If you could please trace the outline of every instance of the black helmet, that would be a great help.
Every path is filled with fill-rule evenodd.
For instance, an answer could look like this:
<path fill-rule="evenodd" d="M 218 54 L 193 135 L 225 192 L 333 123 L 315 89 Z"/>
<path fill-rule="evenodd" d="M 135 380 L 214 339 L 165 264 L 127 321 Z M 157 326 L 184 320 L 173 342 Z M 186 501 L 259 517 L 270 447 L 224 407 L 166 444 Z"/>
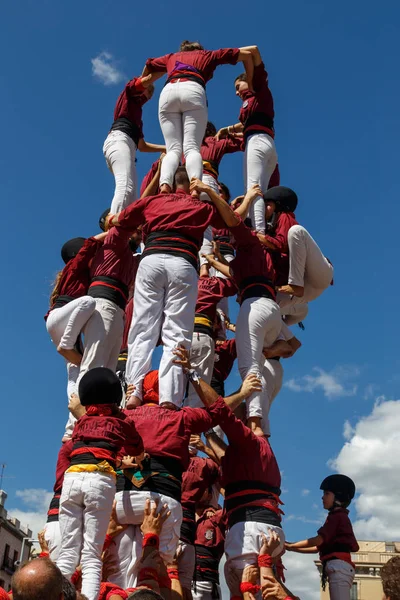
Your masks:
<path fill-rule="evenodd" d="M 79 396 L 81 404 L 84 406 L 96 404 L 120 404 L 122 397 L 122 389 L 120 381 L 117 375 L 110 369 L 103 367 L 97 367 L 86 372 L 79 383 Z"/>
<path fill-rule="evenodd" d="M 61 256 L 65 264 L 66 264 L 73 258 L 77 255 L 86 240 L 84 237 L 79 237 L 68 240 L 64 245 L 61 250 Z"/>
<path fill-rule="evenodd" d="M 298 202 L 297 194 L 291 189 L 287 187 L 283 186 L 277 186 L 269 189 L 264 195 L 264 201 L 266 202 L 271 201 L 277 204 L 277 212 L 295 212 Z"/>
<path fill-rule="evenodd" d="M 105 232 L 105 222 L 106 218 L 110 212 L 110 208 L 107 208 L 101 215 L 99 219 L 99 226 L 102 231 Z"/>
<path fill-rule="evenodd" d="M 355 497 L 356 487 L 352 479 L 344 475 L 340 474 L 334 474 L 325 478 L 321 484 L 320 489 L 324 491 L 329 491 L 333 493 L 335 497 L 339 502 L 350 503 L 353 498 Z"/>

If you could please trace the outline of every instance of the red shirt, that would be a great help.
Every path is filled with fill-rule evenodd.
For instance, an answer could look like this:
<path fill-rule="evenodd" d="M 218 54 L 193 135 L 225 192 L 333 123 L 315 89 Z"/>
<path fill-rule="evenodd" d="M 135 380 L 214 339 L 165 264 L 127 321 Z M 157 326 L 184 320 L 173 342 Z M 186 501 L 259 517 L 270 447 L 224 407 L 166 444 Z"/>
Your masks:
<path fill-rule="evenodd" d="M 70 440 L 64 443 L 63 443 L 58 454 L 57 462 L 56 467 L 56 480 L 53 488 L 54 492 L 61 492 L 62 486 L 63 484 L 65 471 L 69 468 L 70 464 L 70 453 L 71 455 L 73 445 L 72 440 Z"/>
<path fill-rule="evenodd" d="M 265 69 L 264 63 L 262 63 L 254 68 L 253 83 L 254 92 L 249 90 L 244 93 L 242 97 L 243 102 L 240 110 L 239 119 L 241 123 L 245 126 L 245 134 L 246 132 L 246 122 L 250 117 L 256 113 L 261 113 L 265 115 L 273 122 L 274 112 L 273 98 L 268 85 L 268 74 Z"/>
<path fill-rule="evenodd" d="M 224 155 L 227 154 L 234 153 L 243 149 L 243 139 L 233 136 L 228 136 L 226 139 L 217 140 L 213 137 L 208 137 L 204 139 L 200 150 L 203 161 L 210 162 L 213 170 L 212 172 L 205 164 L 204 168 L 204 172 L 218 177 L 218 167 Z"/>
<path fill-rule="evenodd" d="M 157 171 L 160 159 L 159 159 L 153 163 L 150 169 L 143 179 L 140 188 L 140 197 L 142 197 L 144 192 L 146 188 L 150 183 L 154 177 Z"/>
<path fill-rule="evenodd" d="M 266 235 L 265 238 L 276 247 L 276 251 L 271 250 L 270 252 L 276 273 L 276 285 L 284 285 L 288 282 L 289 268 L 289 258 L 288 254 L 289 250 L 288 245 L 288 232 L 291 227 L 298 223 L 295 217 L 294 213 L 285 213 L 283 212 L 278 214 L 277 220 L 275 226 L 274 232 L 270 235 Z"/>
<path fill-rule="evenodd" d="M 213 377 L 221 381 L 225 381 L 228 377 L 230 373 L 237 355 L 236 348 L 236 343 L 235 339 L 229 339 L 220 344 L 216 344 L 215 347 L 214 364 Z"/>
<path fill-rule="evenodd" d="M 192 66 L 200 73 L 205 82 L 210 81 L 217 66 L 224 64 L 228 64 L 235 65 L 238 61 L 240 50 L 237 48 L 228 48 L 214 51 L 200 50 L 172 53 L 163 56 L 158 58 L 150 58 L 146 61 L 146 65 L 150 73 L 157 72 L 167 72 L 169 77 L 173 73 L 177 62 Z"/>
<path fill-rule="evenodd" d="M 263 276 L 274 282 L 275 278 L 275 272 L 270 254 L 266 248 L 261 244 L 255 233 L 244 224 L 242 220 L 237 226 L 230 228 L 236 242 L 236 257 L 229 263 L 236 283 L 239 288 L 242 282 L 250 277 Z"/>
<path fill-rule="evenodd" d="M 323 526 L 318 530 L 318 534 L 323 538 L 323 543 L 318 547 L 321 559 L 331 553 L 336 551 L 343 552 L 357 552 L 359 548 L 356 538 L 355 538 L 351 522 L 348 516 L 349 512 L 346 508 L 337 508 L 330 512 Z"/>
<path fill-rule="evenodd" d="M 114 583 L 108 582 L 102 582 L 100 586 L 99 597 L 98 595 L 98 600 L 108 600 L 112 595 L 116 595 L 120 596 L 124 600 L 128 598 L 127 592 Z"/>
<path fill-rule="evenodd" d="M 59 295 L 67 295 L 74 298 L 78 298 L 86 294 L 90 283 L 90 277 L 89 264 L 99 249 L 102 245 L 101 241 L 97 240 L 93 237 L 89 237 L 84 243 L 77 255 L 67 263 L 62 272 L 59 288 Z"/>
<path fill-rule="evenodd" d="M 118 98 L 114 112 L 114 121 L 120 118 L 126 118 L 135 125 L 136 125 L 139 131 L 139 138 L 143 138 L 142 106 L 149 100 L 143 95 L 144 87 L 142 86 L 140 78 L 134 78 L 129 81 Z"/>
<path fill-rule="evenodd" d="M 214 550 L 213 555 L 221 559 L 223 555 L 224 551 L 225 534 L 227 525 L 225 512 L 221 509 L 216 511 L 211 517 L 207 517 L 206 514 L 210 509 L 205 509 L 204 513 L 197 521 L 195 545 L 211 548 Z"/>
<path fill-rule="evenodd" d="M 222 298 L 232 296 L 237 293 L 237 287 L 235 283 L 232 279 L 224 279 L 217 277 L 200 277 L 198 281 L 198 294 L 195 312 L 204 314 L 210 318 L 213 324 L 215 319 L 218 304 Z"/>
<path fill-rule="evenodd" d="M 214 404 L 208 409 L 210 413 L 219 424 L 226 435 L 229 443 L 224 456 L 221 461 L 222 478 L 221 484 L 225 489 L 228 485 L 248 481 L 262 482 L 273 488 L 280 488 L 281 482 L 281 476 L 278 464 L 267 438 L 255 436 L 248 427 L 239 421 L 223 401 Z"/>
<path fill-rule="evenodd" d="M 142 439 L 146 450 L 151 456 L 173 458 L 181 464 L 185 471 L 188 467 L 190 459 L 188 447 L 191 434 L 200 434 L 216 424 L 209 411 L 203 408 L 191 408 L 187 407 L 176 411 L 156 405 L 146 404 L 126 413 L 131 415 L 137 430 Z M 125 454 L 132 454 L 127 447 Z M 220 404 L 224 401 L 220 399 L 216 402 Z"/>
<path fill-rule="evenodd" d="M 205 491 L 215 483 L 219 477 L 220 472 L 218 466 L 212 459 L 199 457 L 192 457 L 187 470 L 183 473 L 181 503 L 183 508 L 187 510 L 195 510 L 196 505 L 201 499 Z"/>
<path fill-rule="evenodd" d="M 223 221 L 219 216 L 214 206 L 193 198 L 182 189 L 178 189 L 172 194 L 161 194 L 140 199 L 136 201 L 119 213 L 119 228 L 132 231 L 143 223 L 143 233 L 145 237 L 152 232 L 173 230 L 182 235 L 189 236 L 201 244 L 204 232 L 209 224 L 219 227 L 223 227 Z"/>
<path fill-rule="evenodd" d="M 108 416 L 92 416 L 84 415 L 78 419 L 75 425 L 72 438 L 73 443 L 81 441 L 86 443 L 90 441 L 98 441 L 107 442 L 116 447 L 118 451 L 129 442 L 129 446 L 131 450 L 131 455 L 136 456 L 143 452 L 143 443 L 141 438 L 137 431 L 132 415 L 128 415 L 121 411 L 118 415 Z"/>
<path fill-rule="evenodd" d="M 137 259 L 132 252 L 129 246 L 129 239 L 132 234 L 128 231 L 114 227 L 109 231 L 101 249 L 96 255 L 91 267 L 91 277 L 106 276 L 117 280 L 125 284 L 128 288 L 133 284 L 138 266 Z"/>

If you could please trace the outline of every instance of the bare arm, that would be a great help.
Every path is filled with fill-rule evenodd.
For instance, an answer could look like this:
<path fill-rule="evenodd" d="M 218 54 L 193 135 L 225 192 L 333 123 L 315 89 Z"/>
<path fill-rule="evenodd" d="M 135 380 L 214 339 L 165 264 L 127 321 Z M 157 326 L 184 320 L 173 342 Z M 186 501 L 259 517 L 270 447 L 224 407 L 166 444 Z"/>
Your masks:
<path fill-rule="evenodd" d="M 322 536 L 318 535 L 315 537 L 293 543 L 286 543 L 285 546 L 287 550 L 306 549 L 307 549 L 320 546 L 323 542 L 323 540 Z"/>
<path fill-rule="evenodd" d="M 235 392 L 224 399 L 225 402 L 233 412 L 241 403 L 241 402 L 247 398 L 253 393 L 257 391 L 261 391 L 262 387 L 260 381 L 255 374 L 251 373 L 245 378 L 242 384 L 241 388 Z"/>
<path fill-rule="evenodd" d="M 297 553 L 306 554 L 314 554 L 319 552 L 318 548 L 315 546 L 307 548 L 290 548 L 290 550 Z"/>
<path fill-rule="evenodd" d="M 215 259 L 214 255 L 210 254 L 212 255 L 202 255 L 207 261 L 209 265 L 213 267 L 219 271 L 224 275 L 227 277 L 231 277 L 230 266 L 229 268 L 229 263 L 225 264 Z"/>
<path fill-rule="evenodd" d="M 250 53 L 252 57 L 253 64 L 254 66 L 258 66 L 262 63 L 262 58 L 259 50 L 257 46 L 250 46 L 246 47 L 240 48 L 241 51 L 245 51 Z"/>
<path fill-rule="evenodd" d="M 239 54 L 238 61 L 242 61 L 246 73 L 246 77 L 249 88 L 251 90 L 253 89 L 252 84 L 255 64 L 252 50 L 250 48 L 239 48 L 240 52 Z"/>
<path fill-rule="evenodd" d="M 239 122 L 235 123 L 235 124 L 221 128 L 217 133 L 215 137 L 217 140 L 226 138 L 228 135 L 232 134 L 236 134 L 241 135 L 244 129 L 244 127 L 242 123 Z"/>
<path fill-rule="evenodd" d="M 210 431 L 211 432 L 206 432 L 205 436 L 208 444 L 211 449 L 214 453 L 217 459 L 220 463 L 225 453 L 227 446 L 223 440 L 214 432 Z"/>
<path fill-rule="evenodd" d="M 162 154 L 158 163 L 156 172 L 155 173 L 152 179 L 143 192 L 141 196 L 141 198 L 143 198 L 149 196 L 157 195 L 159 187 L 159 183 L 161 170 L 161 164 L 165 154 Z"/>
<path fill-rule="evenodd" d="M 229 227 L 233 227 L 237 226 L 241 222 L 238 218 L 227 203 L 212 189 L 201 181 L 197 179 L 193 178 L 191 182 L 190 191 L 196 191 L 200 193 L 203 192 L 207 194 L 221 216 L 225 223 Z"/>
<path fill-rule="evenodd" d="M 263 196 L 262 191 L 258 184 L 254 184 L 248 191 L 244 197 L 242 202 L 235 212 L 244 220 L 247 216 L 250 208 L 256 197 Z"/>
<path fill-rule="evenodd" d="M 257 236 L 261 243 L 268 248 L 276 251 L 278 250 L 277 246 L 270 241 L 266 235 L 259 233 L 257 233 Z"/>
<path fill-rule="evenodd" d="M 138 149 L 142 152 L 150 153 L 151 152 L 164 152 L 167 150 L 166 149 L 165 145 L 155 144 L 150 143 L 146 142 L 143 138 L 140 138 L 138 144 Z"/>

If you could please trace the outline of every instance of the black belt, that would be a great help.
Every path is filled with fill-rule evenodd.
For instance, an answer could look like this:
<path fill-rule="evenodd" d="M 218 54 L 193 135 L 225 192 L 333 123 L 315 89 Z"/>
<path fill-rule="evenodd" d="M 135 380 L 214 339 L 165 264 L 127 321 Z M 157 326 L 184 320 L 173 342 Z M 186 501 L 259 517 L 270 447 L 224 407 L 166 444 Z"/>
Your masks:
<path fill-rule="evenodd" d="M 264 113 L 259 112 L 255 112 L 250 115 L 244 124 L 244 138 L 247 139 L 251 135 L 255 133 L 263 133 L 262 128 L 269 129 L 272 135 L 274 135 L 274 121 L 271 117 Z M 258 131 L 253 128 L 258 126 L 259 126 L 260 130 Z M 249 128 L 252 128 L 250 131 L 249 132 Z"/>
<path fill-rule="evenodd" d="M 134 142 L 138 146 L 139 139 L 142 137 L 141 132 L 139 127 L 128 119 L 124 117 L 120 117 L 114 121 L 111 127 L 110 131 L 122 131 L 128 135 Z"/>
<path fill-rule="evenodd" d="M 142 256 L 158 253 L 163 253 L 181 257 L 188 261 L 197 271 L 198 268 L 198 253 L 200 249 L 200 245 L 198 241 L 190 237 L 172 230 L 154 232 L 147 236 L 145 248 Z"/>
<path fill-rule="evenodd" d="M 67 295 L 61 295 L 59 296 L 58 296 L 51 310 L 64 306 L 75 299 L 74 297 Z"/>
<path fill-rule="evenodd" d="M 254 276 L 243 279 L 241 283 L 239 289 L 239 293 L 240 303 L 241 305 L 245 299 L 256 297 L 263 297 L 268 298 L 275 301 L 276 297 L 273 282 L 264 276 Z"/>
<path fill-rule="evenodd" d="M 186 73 L 172 73 L 168 78 L 165 85 L 169 84 L 168 83 L 180 80 L 186 80 L 193 81 L 201 85 L 204 89 L 206 88 L 206 84 L 202 77 L 199 75 L 192 74 Z"/>
<path fill-rule="evenodd" d="M 88 295 L 95 298 L 101 298 L 109 300 L 113 302 L 123 310 L 124 310 L 128 301 L 129 290 L 127 286 L 119 280 L 105 276 L 97 276 L 92 279 L 88 292 Z"/>

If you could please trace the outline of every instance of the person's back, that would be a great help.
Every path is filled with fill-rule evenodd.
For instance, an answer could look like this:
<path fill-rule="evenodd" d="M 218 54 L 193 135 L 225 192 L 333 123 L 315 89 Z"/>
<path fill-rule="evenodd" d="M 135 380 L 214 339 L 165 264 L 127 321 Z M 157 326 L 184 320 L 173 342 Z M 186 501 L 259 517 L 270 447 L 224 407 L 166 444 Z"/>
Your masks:
<path fill-rule="evenodd" d="M 13 600 L 63 600 L 63 580 L 61 572 L 57 566 L 49 559 L 43 558 L 39 558 L 33 560 L 20 568 L 14 575 L 11 583 Z"/>

